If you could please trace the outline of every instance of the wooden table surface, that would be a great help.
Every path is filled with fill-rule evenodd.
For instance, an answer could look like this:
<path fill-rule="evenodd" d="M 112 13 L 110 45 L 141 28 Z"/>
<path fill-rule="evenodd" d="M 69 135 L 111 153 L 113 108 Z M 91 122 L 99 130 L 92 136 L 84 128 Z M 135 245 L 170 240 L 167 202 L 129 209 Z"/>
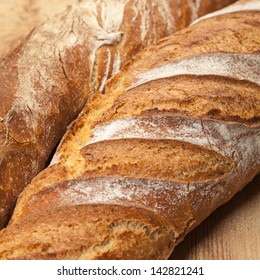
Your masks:
<path fill-rule="evenodd" d="M 209 216 L 206 220 L 190 233 L 186 237 L 175 249 L 170 259 L 183 259 L 199 260 L 208 259 L 212 260 L 216 259 L 229 260 L 235 260 L 239 259 L 246 260 L 251 260 L 255 259 L 260 260 L 260 176 L 257 176 L 253 181 L 240 192 L 229 202 L 219 208 Z"/>

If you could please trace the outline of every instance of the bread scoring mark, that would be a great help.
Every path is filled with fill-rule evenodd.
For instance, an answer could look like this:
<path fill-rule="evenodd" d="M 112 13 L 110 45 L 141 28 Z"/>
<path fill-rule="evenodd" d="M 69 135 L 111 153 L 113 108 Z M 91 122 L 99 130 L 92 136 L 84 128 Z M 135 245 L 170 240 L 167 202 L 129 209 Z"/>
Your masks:
<path fill-rule="evenodd" d="M 201 17 L 193 22 L 191 25 L 195 24 L 203 20 L 214 17 L 230 13 L 238 12 L 251 11 L 260 11 L 260 1 L 258 0 L 252 1 L 252 0 L 249 2 L 244 2 L 238 3 L 240 2 L 231 5 L 225 8 L 212 13 L 206 15 Z"/>
<path fill-rule="evenodd" d="M 158 8 L 159 12 L 164 20 L 166 21 L 167 27 L 167 32 L 168 34 L 172 34 L 174 32 L 175 28 L 175 20 L 171 12 L 170 1 L 166 0 L 158 0 Z M 180 9 L 180 6 L 177 8 L 177 4 L 176 7 L 177 9 Z"/>
<path fill-rule="evenodd" d="M 182 0 L 177 0 L 176 6 L 179 7 L 180 7 L 177 11 L 177 15 L 179 18 L 182 17 L 183 13 L 182 8 Z"/>
<path fill-rule="evenodd" d="M 31 197 L 28 203 L 32 208 L 36 204 L 39 211 L 47 202 L 50 207 L 59 207 L 71 205 L 104 204 L 123 205 L 127 207 L 130 206 L 146 209 L 162 215 L 171 220 L 172 223 L 175 223 L 176 214 L 177 210 L 176 207 L 182 208 L 184 203 L 186 205 L 185 198 L 189 193 L 188 184 L 164 180 L 129 178 L 82 178 L 80 179 L 72 180 L 52 186 L 39 192 Z M 180 222 L 186 227 L 186 220 L 190 220 L 192 216 L 191 212 L 186 209 L 185 213 L 182 214 L 188 218 Z M 177 203 L 182 201 L 183 203 L 180 203 L 181 207 Z"/>
<path fill-rule="evenodd" d="M 126 119 L 115 120 L 106 124 L 96 126 L 92 132 L 92 138 L 84 146 L 103 141 L 115 139 L 135 138 L 150 139 L 165 139 L 182 141 L 205 147 L 210 149 L 211 145 L 209 144 L 207 136 L 205 135 L 203 127 L 200 120 L 190 119 L 182 117 L 170 116 L 159 116 L 155 117 L 130 118 Z"/>
<path fill-rule="evenodd" d="M 163 215 L 168 218 L 172 218 L 172 209 L 176 208 L 179 200 L 184 200 L 188 193 L 187 184 L 161 180 L 142 179 L 130 178 L 99 178 L 95 179 L 89 179 L 76 183 L 72 181 L 70 187 L 68 188 L 60 194 L 60 198 L 58 203 L 66 204 L 66 203 L 74 205 L 83 204 L 112 204 L 130 206 L 144 208 Z"/>
<path fill-rule="evenodd" d="M 146 37 L 148 30 L 150 30 L 150 9 L 148 9 L 147 4 L 143 10 L 143 13 L 141 17 L 141 24 L 140 29 L 141 33 L 140 34 L 141 41 L 144 41 Z M 140 1 L 136 1 L 136 3 L 140 3 Z"/>
<path fill-rule="evenodd" d="M 92 138 L 87 142 L 85 146 L 102 141 L 117 139 L 137 138 L 146 139 L 165 139 L 181 141 L 189 143 L 213 150 L 223 156 L 232 158 L 238 162 L 240 171 L 250 165 L 251 162 L 254 166 L 260 165 L 260 127 L 250 128 L 241 124 L 226 124 L 218 121 L 204 120 L 202 125 L 201 120 L 184 117 L 168 116 L 157 116 L 155 117 L 140 117 L 116 120 L 106 124 L 96 126 L 92 132 Z"/>
<path fill-rule="evenodd" d="M 94 27 L 97 30 L 92 34 L 97 34 L 95 35 L 91 43 L 89 39 L 88 41 L 90 53 L 89 58 L 89 65 L 90 77 L 92 77 L 94 72 L 94 67 L 98 49 L 106 45 L 116 45 L 121 42 L 121 41 L 123 37 L 123 33 L 118 30 L 114 31 L 108 31 L 116 26 L 115 21 L 113 26 L 107 25 L 107 30 L 104 28 L 99 26 L 98 20 L 95 13 L 95 10 L 92 12 Z M 91 82 L 90 89 L 94 91 L 95 85 L 95 80 Z M 107 75 L 107 77 L 103 77 L 102 84 L 102 88 L 108 77 Z M 117 21 L 118 25 L 120 29 L 122 22 Z M 106 68 L 106 72 L 108 68 L 108 72 L 109 70 L 110 64 L 107 64 Z M 111 56 L 110 57 L 108 56 L 108 63 L 111 63 Z M 104 15 L 105 12 L 109 13 L 109 11 L 105 10 L 102 13 L 104 18 Z M 89 26 L 90 30 L 93 27 Z M 120 13 L 124 14 L 123 11 Z M 112 55 L 110 53 L 107 55 Z M 105 23 L 108 24 L 108 22 Z M 88 22 L 89 24 L 89 19 Z"/>
<path fill-rule="evenodd" d="M 28 202 L 31 207 L 36 207 L 32 204 L 37 204 L 36 210 L 40 211 L 45 208 L 45 203 L 52 207 L 59 207 L 77 205 L 105 205 L 123 205 L 126 207 L 130 206 L 149 210 L 163 216 L 177 227 L 185 221 L 192 219 L 193 215 L 189 203 L 191 197 L 198 191 L 200 192 L 200 197 L 196 199 L 202 204 L 206 198 L 209 209 L 214 209 L 219 205 L 219 201 L 230 198 L 234 194 L 232 189 L 226 189 L 234 181 L 238 190 L 246 183 L 246 179 L 240 179 L 238 170 L 234 170 L 234 172 L 227 174 L 223 177 L 216 180 L 200 183 L 187 183 L 164 180 L 137 178 L 108 178 L 83 178 L 69 181 L 52 186 L 47 189 L 43 190 L 32 196 Z M 178 213 L 182 213 L 182 209 L 185 209 L 186 218 L 178 221 Z M 244 173 L 247 177 L 249 172 Z"/>
<path fill-rule="evenodd" d="M 137 21 L 136 22 L 140 21 L 139 33 L 141 42 L 144 42 L 147 37 L 148 32 L 151 32 L 153 25 L 152 27 L 151 18 L 151 14 L 154 2 L 152 5 L 146 1 L 142 2 L 144 1 L 135 0 L 132 4 L 131 8 L 134 13 L 134 16 L 132 20 L 133 22 Z M 156 3 L 156 4 L 159 10 L 160 5 L 162 5 L 162 1 L 158 3 Z M 163 20 L 169 20 L 167 19 L 163 17 Z M 149 41 L 148 44 L 149 44 L 153 43 Z"/>
<path fill-rule="evenodd" d="M 107 45 L 120 44 L 123 40 L 123 33 L 121 30 L 125 15 L 124 11 L 130 2 L 132 4 L 131 9 L 135 12 L 131 22 L 138 21 L 140 16 L 140 40 L 142 44 L 147 41 L 146 45 L 155 42 L 150 37 L 146 40 L 147 32 L 152 28 L 151 16 L 151 8 L 156 4 L 161 17 L 167 26 L 167 34 L 171 34 L 175 29 L 175 20 L 172 14 L 168 0 L 156 1 L 152 4 L 148 1 L 139 1 L 137 0 L 132 3 L 128 0 L 121 1 L 97 1 L 96 6 L 91 4 L 90 8 L 92 15 L 96 18 L 93 19 L 100 28 L 108 34 L 96 37 L 101 41 L 110 38 L 110 42 L 103 42 L 95 47 L 91 48 L 90 63 L 90 76 L 92 77 L 94 72 L 95 64 L 97 57 L 97 52 L 99 48 L 107 44 Z M 103 90 L 107 79 L 110 78 L 109 71 L 107 73 L 107 69 L 110 69 L 110 62 L 114 61 L 112 76 L 118 72 L 121 66 L 121 60 L 120 53 L 118 50 L 115 60 L 112 55 L 107 57 L 108 61 L 106 66 L 105 73 L 102 73 L 103 77 L 99 90 L 101 93 Z M 95 87 L 95 79 L 92 79 L 91 84 L 91 90 L 93 91 Z"/>
<path fill-rule="evenodd" d="M 118 50 L 116 50 L 116 59 L 115 57 L 113 66 L 112 70 L 112 74 L 111 75 L 112 77 L 118 73 L 121 67 L 121 59 L 120 54 Z"/>
<path fill-rule="evenodd" d="M 162 117 L 136 118 L 132 118 L 115 120 L 106 124 L 96 126 L 92 132 L 92 136 L 91 140 L 86 143 L 86 145 L 102 141 L 115 139 L 132 138 L 155 139 L 163 139 L 180 140 L 204 147 L 209 148 L 208 142 L 203 132 L 203 129 L 200 121 L 195 121 L 191 119 L 187 119 L 179 117 L 164 116 Z"/>
<path fill-rule="evenodd" d="M 106 65 L 105 69 L 101 82 L 99 89 L 100 92 L 103 92 L 104 87 L 109 75 L 110 66 L 111 62 L 111 53 L 109 48 L 106 49 L 107 54 L 106 59 Z"/>
<path fill-rule="evenodd" d="M 173 61 L 153 69 L 145 73 L 139 74 L 136 78 L 136 82 L 126 89 L 130 90 L 143 84 L 159 79 L 183 75 L 210 75 L 228 77 L 233 79 L 244 80 L 260 85 L 260 55 L 255 54 L 223 53 L 208 53 L 200 55 L 193 56 L 178 60 Z"/>
<path fill-rule="evenodd" d="M 224 157 L 212 150 L 208 149 L 182 141 L 171 140 L 167 139 L 145 139 L 127 138 L 123 139 L 107 140 L 89 145 L 81 149 L 81 153 L 85 160 L 85 167 L 84 176 L 95 177 L 115 177 L 131 177 L 168 180 L 183 182 L 196 182 L 209 181 L 214 179 L 223 177 L 223 175 L 232 171 L 236 165 L 235 161 L 228 157 Z"/>
<path fill-rule="evenodd" d="M 99 0 L 96 4 L 101 6 L 101 13 L 102 25 L 104 29 L 108 32 L 115 32 L 119 31 L 123 22 L 124 14 L 124 10 L 129 0 L 111 1 L 105 1 Z"/>
<path fill-rule="evenodd" d="M 189 8 L 190 6 L 191 12 L 191 21 L 193 21 L 198 18 L 199 11 L 201 3 L 201 0 L 193 0 L 191 1 L 187 1 Z"/>

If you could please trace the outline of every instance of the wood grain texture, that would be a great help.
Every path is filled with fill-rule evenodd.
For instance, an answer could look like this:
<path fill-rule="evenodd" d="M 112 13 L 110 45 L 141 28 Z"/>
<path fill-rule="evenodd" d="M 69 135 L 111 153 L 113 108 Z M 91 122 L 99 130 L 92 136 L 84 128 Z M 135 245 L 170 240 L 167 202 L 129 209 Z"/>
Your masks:
<path fill-rule="evenodd" d="M 247 260 L 260 259 L 260 176 L 258 175 L 244 190 L 239 193 L 228 203 L 218 209 L 211 215 L 199 226 L 193 231 L 187 235 L 183 242 L 178 245 L 171 256 L 171 259 L 189 259 L 194 260 L 198 259 L 225 260 L 235 260 L 242 259 Z"/>

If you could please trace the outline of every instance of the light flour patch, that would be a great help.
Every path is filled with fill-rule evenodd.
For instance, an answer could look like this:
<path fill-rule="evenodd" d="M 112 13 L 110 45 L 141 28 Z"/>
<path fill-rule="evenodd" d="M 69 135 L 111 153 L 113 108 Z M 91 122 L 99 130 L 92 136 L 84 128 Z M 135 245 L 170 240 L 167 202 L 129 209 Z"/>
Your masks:
<path fill-rule="evenodd" d="M 145 73 L 138 75 L 134 84 L 130 86 L 127 90 L 130 90 L 134 88 L 149 82 L 160 79 L 165 78 L 173 77 L 181 75 L 211 75 L 222 76 L 240 80 L 246 80 L 253 83 L 260 85 L 260 56 L 256 54 L 246 54 L 224 53 L 217 53 L 205 54 L 189 57 L 183 59 L 170 62 L 158 67 L 151 70 Z M 237 67 L 233 67 L 234 64 Z"/>
<path fill-rule="evenodd" d="M 231 5 L 225 8 L 212 13 L 206 15 L 194 21 L 191 25 L 195 24 L 203 20 L 210 18 L 215 17 L 226 14 L 230 13 L 246 11 L 260 11 L 260 1 L 258 0 L 253 1 L 251 0 L 250 2 L 240 3 L 239 2 Z"/>
<path fill-rule="evenodd" d="M 191 20 L 193 21 L 198 18 L 199 9 L 201 4 L 201 0 L 194 0 L 192 1 L 187 1 L 187 3 L 189 6 L 191 10 Z"/>

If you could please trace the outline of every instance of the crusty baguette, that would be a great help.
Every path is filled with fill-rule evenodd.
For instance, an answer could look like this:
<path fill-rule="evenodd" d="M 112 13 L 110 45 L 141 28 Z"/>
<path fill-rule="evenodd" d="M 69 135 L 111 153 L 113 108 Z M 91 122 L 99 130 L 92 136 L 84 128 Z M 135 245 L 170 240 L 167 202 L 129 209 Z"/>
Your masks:
<path fill-rule="evenodd" d="M 16 48 L 19 44 L 37 24 L 46 19 L 63 10 L 66 5 L 73 4 L 78 2 L 81 0 L 53 0 L 49 1 L 35 0 L 1 0 L 0 3 L 0 46 L 0 58 L 2 58 L 8 54 L 12 50 Z"/>
<path fill-rule="evenodd" d="M 70 126 L 57 151 L 50 166 L 38 175 L 21 195 L 10 223 L 0 236 L 0 255 L 2 259 L 163 259 L 168 258 L 176 244 L 215 209 L 226 202 L 247 184 L 260 170 L 260 99 L 259 92 L 260 6 L 258 1 L 242 1 L 237 4 L 242 10 L 205 19 L 181 31 L 139 54 L 124 67 L 105 87 L 105 95 L 98 98 L 86 107 L 77 120 Z M 250 9 L 243 10 L 245 2 Z"/>
<path fill-rule="evenodd" d="M 227 203 L 220 207 L 196 228 L 185 237 L 183 241 L 178 246 L 177 245 L 169 259 L 175 259 L 184 260 L 182 259 L 196 260 L 200 259 L 205 260 L 260 260 L 260 234 L 259 236 L 260 222 L 259 216 L 260 210 L 260 176 L 258 175 L 245 188 Z"/>
<path fill-rule="evenodd" d="M 0 228 L 5 224 L 12 210 L 18 194 L 45 165 L 53 149 L 65 131 L 67 125 L 76 117 L 91 94 L 96 91 L 102 92 L 107 79 L 116 73 L 123 64 L 128 60 L 139 50 L 176 30 L 184 27 L 199 15 L 215 7 L 226 4 L 232 0 L 215 1 L 203 0 L 200 6 L 189 0 L 180 2 L 176 0 L 105 0 L 86 0 L 77 5 L 69 7 L 66 11 L 48 20 L 34 29 L 24 42 L 12 53 L 0 62 L 0 94 L 1 98 L 0 109 Z"/>

